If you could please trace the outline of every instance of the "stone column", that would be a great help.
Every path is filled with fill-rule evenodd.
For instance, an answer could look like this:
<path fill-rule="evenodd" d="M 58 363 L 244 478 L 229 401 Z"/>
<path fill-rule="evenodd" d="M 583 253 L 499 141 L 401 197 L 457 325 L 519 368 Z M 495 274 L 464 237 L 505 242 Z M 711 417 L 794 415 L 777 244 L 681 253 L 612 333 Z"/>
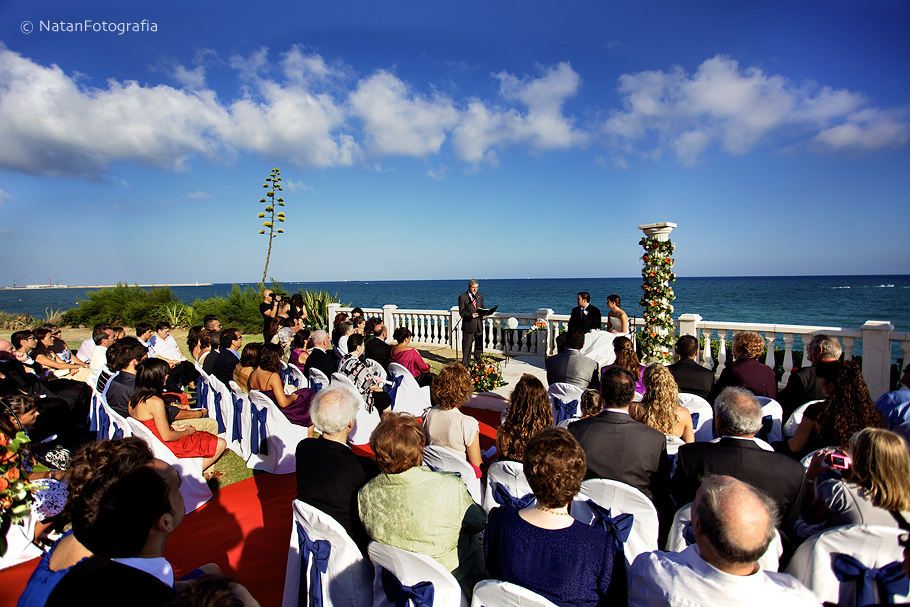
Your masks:
<path fill-rule="evenodd" d="M 672 271 L 674 246 L 669 240 L 669 235 L 678 224 L 667 222 L 662 222 L 637 226 L 646 234 L 639 242 L 645 250 L 642 259 L 643 295 L 640 303 L 643 308 L 644 327 L 638 335 L 638 341 L 641 346 L 643 362 L 671 362 L 673 347 L 673 324 L 671 315 L 673 311 L 672 301 L 676 298 L 670 283 L 675 282 L 675 275 Z"/>
<path fill-rule="evenodd" d="M 892 352 L 890 334 L 895 329 L 889 321 L 875 321 L 869 320 L 862 327 L 863 333 L 862 342 L 862 373 L 873 401 L 878 399 L 881 395 L 890 390 L 891 356 Z"/>

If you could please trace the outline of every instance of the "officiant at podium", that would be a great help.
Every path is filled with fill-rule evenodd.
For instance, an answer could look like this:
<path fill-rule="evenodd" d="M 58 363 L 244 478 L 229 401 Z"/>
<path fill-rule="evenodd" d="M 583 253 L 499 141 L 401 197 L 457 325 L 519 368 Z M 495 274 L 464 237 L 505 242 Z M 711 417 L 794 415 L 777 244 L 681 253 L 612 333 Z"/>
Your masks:
<path fill-rule="evenodd" d="M 478 292 L 479 284 L 477 280 L 470 279 L 467 292 L 459 296 L 459 312 L 462 323 L 462 363 L 468 368 L 470 364 L 470 355 L 473 344 L 475 361 L 480 361 L 483 350 L 483 318 L 478 311 L 483 309 L 483 295 Z"/>

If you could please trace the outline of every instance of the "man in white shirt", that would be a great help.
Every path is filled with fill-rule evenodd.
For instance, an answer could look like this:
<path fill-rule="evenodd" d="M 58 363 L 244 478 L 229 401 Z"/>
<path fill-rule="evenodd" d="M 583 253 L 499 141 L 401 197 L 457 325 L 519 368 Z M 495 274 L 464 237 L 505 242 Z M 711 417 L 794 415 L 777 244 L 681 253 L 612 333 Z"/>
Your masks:
<path fill-rule="evenodd" d="M 678 553 L 657 551 L 639 554 L 629 571 L 629 606 L 714 607 L 718 606 L 793 607 L 821 604 L 814 594 L 792 577 L 786 574 L 761 570 L 758 560 L 774 538 L 777 508 L 771 499 L 751 486 L 729 477 L 712 475 L 704 479 L 693 504 L 691 527 L 697 543 Z"/>
<path fill-rule="evenodd" d="M 166 390 L 172 392 L 183 392 L 183 387 L 195 381 L 198 376 L 195 366 L 191 363 L 181 351 L 176 341 L 170 334 L 170 325 L 164 321 L 156 324 L 156 333 L 149 341 L 151 351 L 155 357 L 164 360 L 170 367 L 166 384 Z"/>
<path fill-rule="evenodd" d="M 95 346 L 106 331 L 111 330 L 111 326 L 105 323 L 99 323 L 94 326 L 92 336 L 83 341 L 77 351 L 76 357 L 83 362 L 90 363 Z"/>
<path fill-rule="evenodd" d="M 96 382 L 107 362 L 107 353 L 108 347 L 114 343 L 115 339 L 113 329 L 109 328 L 102 333 L 97 333 L 93 332 L 93 339 L 95 346 L 90 361 L 90 371 L 87 383 L 92 387 Z"/>

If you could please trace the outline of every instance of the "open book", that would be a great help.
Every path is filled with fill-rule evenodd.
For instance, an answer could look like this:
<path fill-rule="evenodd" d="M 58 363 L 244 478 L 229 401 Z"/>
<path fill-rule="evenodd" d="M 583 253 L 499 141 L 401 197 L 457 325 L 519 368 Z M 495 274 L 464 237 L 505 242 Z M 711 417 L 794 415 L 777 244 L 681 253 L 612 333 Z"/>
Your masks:
<path fill-rule="evenodd" d="M 483 308 L 479 308 L 476 310 L 479 316 L 483 317 L 484 316 L 488 316 L 493 314 L 498 308 L 498 306 L 495 306 L 489 309 Z"/>

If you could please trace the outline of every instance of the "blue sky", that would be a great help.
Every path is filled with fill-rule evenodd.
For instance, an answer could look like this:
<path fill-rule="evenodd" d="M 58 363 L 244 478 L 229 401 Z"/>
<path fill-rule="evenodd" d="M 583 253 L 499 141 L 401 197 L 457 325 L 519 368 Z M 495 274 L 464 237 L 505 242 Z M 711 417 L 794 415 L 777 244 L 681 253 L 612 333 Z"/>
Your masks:
<path fill-rule="evenodd" d="M 4 251 L 0 284 L 60 281 L 66 284 L 248 282 L 260 279 L 268 242 L 258 234 L 263 180 L 274 166 L 281 167 L 288 220 L 273 247 L 269 274 L 283 281 L 511 277 L 636 276 L 640 269 L 639 224 L 675 221 L 677 272 L 684 276 L 907 273 L 910 203 L 910 3 L 901 1 L 677 2 L 337 1 L 333 2 L 241 1 L 73 2 L 69 0 L 3 0 L 0 4 L 0 236 Z M 143 23 L 145 31 L 93 31 L 103 23 Z M 66 31 L 68 24 L 88 21 L 90 31 Z"/>

